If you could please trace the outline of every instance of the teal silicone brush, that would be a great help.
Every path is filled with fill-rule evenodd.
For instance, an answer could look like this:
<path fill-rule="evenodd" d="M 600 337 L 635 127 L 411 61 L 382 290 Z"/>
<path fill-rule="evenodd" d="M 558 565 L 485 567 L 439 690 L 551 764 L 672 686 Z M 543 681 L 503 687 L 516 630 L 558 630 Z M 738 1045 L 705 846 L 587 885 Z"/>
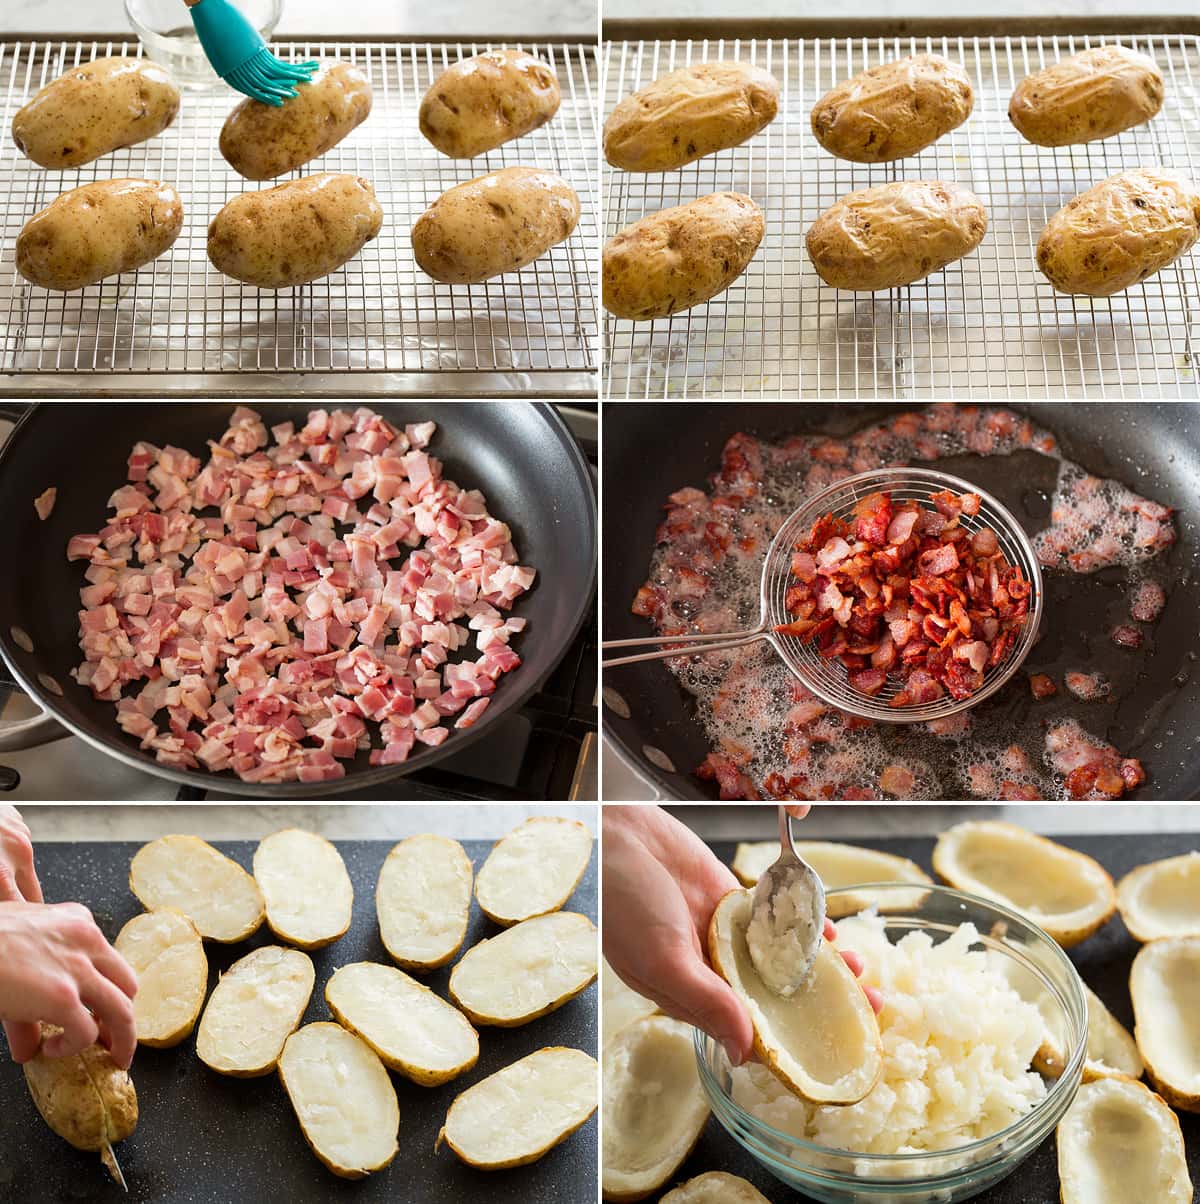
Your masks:
<path fill-rule="evenodd" d="M 228 0 L 185 0 L 199 40 L 210 63 L 218 75 L 239 92 L 267 104 L 278 106 L 297 94 L 297 83 L 308 83 L 320 64 L 314 61 L 297 64 L 286 63 L 271 53 L 261 35 Z"/>

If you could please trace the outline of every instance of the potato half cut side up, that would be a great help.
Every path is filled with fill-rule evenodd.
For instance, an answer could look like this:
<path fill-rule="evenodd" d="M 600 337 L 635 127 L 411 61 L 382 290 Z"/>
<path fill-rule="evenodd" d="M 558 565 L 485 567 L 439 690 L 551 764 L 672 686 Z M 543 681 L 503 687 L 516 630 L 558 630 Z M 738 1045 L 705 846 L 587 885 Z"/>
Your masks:
<path fill-rule="evenodd" d="M 754 1186 L 740 1177 L 723 1172 L 708 1172 L 685 1182 L 663 1196 L 659 1204 L 771 1204 Z"/>
<path fill-rule="evenodd" d="M 691 1026 L 656 1014 L 631 1022 L 606 1043 L 603 1053 L 602 1137 L 603 1199 L 620 1202 L 643 1200 L 669 1182 L 693 1149 L 711 1114 L 698 1074 Z"/>
<path fill-rule="evenodd" d="M 1193 1197 L 1179 1121 L 1164 1101 L 1142 1084 L 1129 1079 L 1109 1078 L 1083 1084 L 1056 1132 L 1062 1204 L 1131 1204 L 1135 1201 L 1152 1201 L 1156 1204 L 1191 1204 Z"/>
<path fill-rule="evenodd" d="M 1200 935 L 1200 850 L 1139 866 L 1119 880 L 1116 890 L 1117 905 L 1124 922 L 1135 939 L 1145 942 L 1164 937 Z"/>
<path fill-rule="evenodd" d="M 440 967 L 451 961 L 461 948 L 467 932 L 473 875 L 472 864 L 460 842 L 430 833 L 409 837 L 393 847 L 381 868 L 376 889 L 376 909 L 382 942 L 393 960 L 404 969 L 422 971 Z"/>
<path fill-rule="evenodd" d="M 253 859 L 254 875 L 265 897 L 267 925 L 278 938 L 304 949 L 320 948 L 337 940 L 348 930 L 352 919 L 353 887 L 340 854 L 332 843 L 315 833 L 293 828 L 277 832 L 261 840 Z"/>
<path fill-rule="evenodd" d="M 399 1108 L 395 1090 L 382 1061 L 362 1039 L 335 1023 L 319 1022 L 305 1026 L 289 1036 L 278 1062 L 279 1075 L 295 1112 L 304 1137 L 317 1158 L 338 1177 L 357 1179 L 382 1168 L 392 1161 L 398 1149 Z"/>
<path fill-rule="evenodd" d="M 325 998 L 334 1016 L 345 1028 L 363 1038 L 387 1066 L 421 1085 L 435 1086 L 449 1081 L 473 1067 L 479 1056 L 479 1035 L 461 1012 L 421 983 L 395 967 L 361 961 L 338 968 L 325 987 Z"/>
<path fill-rule="evenodd" d="M 210 997 L 198 1026 L 196 1052 L 201 1061 L 217 1072 L 236 1077 L 259 1077 L 274 1069 L 286 1039 L 298 1026 L 310 999 L 316 976 L 311 958 L 299 950 L 275 946 L 264 946 L 239 959 L 222 975 Z"/>
<path fill-rule="evenodd" d="M 437 1141 L 439 1147 L 444 1141 L 461 1160 L 477 1169 L 494 1170 L 523 1166 L 538 1160 L 582 1126 L 597 1108 L 597 1063 L 589 1054 L 572 1048 L 550 1047 L 538 1050 L 469 1087 L 452 1102 Z"/>
<path fill-rule="evenodd" d="M 245 869 L 201 839 L 188 835 L 171 835 L 155 839 L 139 849 L 131 862 L 129 884 L 132 892 L 147 910 L 175 906 L 191 919 L 203 938 L 223 943 L 234 943 L 252 935 L 263 922 L 265 905 L 259 886 Z"/>
<path fill-rule="evenodd" d="M 1106 924 L 1115 911 L 1115 893 L 1110 875 L 1092 858 L 1012 824 L 996 821 L 968 821 L 951 827 L 938 838 L 933 855 L 934 869 L 951 887 L 990 899 L 1014 909 L 1044 930 L 1065 949 L 1077 944 Z"/>
<path fill-rule="evenodd" d="M 791 1092 L 814 1103 L 851 1104 L 863 1099 L 875 1085 L 882 1068 L 882 1044 L 877 1020 L 865 993 L 832 944 L 822 941 L 809 981 L 788 999 L 767 988 L 754 966 L 746 942 L 746 930 L 752 911 L 752 891 L 735 889 L 719 902 L 709 928 L 709 954 L 713 965 L 745 1003 L 754 1026 L 756 1055 Z"/>
<path fill-rule="evenodd" d="M 475 893 L 482 911 L 495 922 L 505 926 L 560 909 L 573 893 L 589 862 L 592 851 L 592 835 L 585 825 L 577 821 L 556 817 L 541 816 L 530 818 L 510 832 L 493 847 L 476 878 Z"/>
<path fill-rule="evenodd" d="M 509 1027 L 520 1025 L 554 1011 L 587 988 L 596 979 L 598 964 L 598 933 L 589 918 L 573 912 L 557 912 L 526 920 L 472 947 L 455 966 L 448 981 L 451 1000 L 475 1023 Z"/>
<path fill-rule="evenodd" d="M 612 1037 L 628 1024 L 645 1016 L 652 1015 L 659 1011 L 657 1005 L 628 987 L 602 957 L 600 971 L 602 1032 L 601 1036 L 602 1046 Z"/>
<path fill-rule="evenodd" d="M 1130 989 L 1135 1015 L 1135 1038 L 1151 1083 L 1171 1106 L 1191 1112 L 1200 1112 L 1200 936 L 1161 939 L 1145 945 L 1134 960 L 1130 978 Z"/>
<path fill-rule="evenodd" d="M 161 1048 L 174 1046 L 191 1034 L 203 1006 L 207 990 L 208 964 L 200 934 L 191 920 L 176 908 L 165 908 L 135 916 L 122 928 L 113 945 L 129 963 L 137 976 L 138 991 L 133 1003 L 138 1042 L 147 1046 Z"/>

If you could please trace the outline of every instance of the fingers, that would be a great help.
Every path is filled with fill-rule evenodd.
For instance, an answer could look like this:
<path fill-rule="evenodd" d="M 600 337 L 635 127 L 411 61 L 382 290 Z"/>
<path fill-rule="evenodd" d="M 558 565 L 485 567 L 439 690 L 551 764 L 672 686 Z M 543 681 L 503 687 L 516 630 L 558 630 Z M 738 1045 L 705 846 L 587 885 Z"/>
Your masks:
<path fill-rule="evenodd" d="M 40 1026 L 36 1022 L 23 1021 L 6 1021 L 3 1025 L 13 1061 L 19 1064 L 27 1063 L 36 1053 L 41 1040 Z"/>
<path fill-rule="evenodd" d="M 840 956 L 856 978 L 861 977 L 864 970 L 864 963 L 860 955 L 853 951 L 849 950 L 839 950 Z"/>
<path fill-rule="evenodd" d="M 832 920 L 826 917 L 823 932 L 824 938 L 832 942 L 836 941 L 837 935 L 836 926 Z"/>
<path fill-rule="evenodd" d="M 138 981 L 135 972 L 129 964 L 107 941 L 97 929 L 100 939 L 98 946 L 93 955 L 93 962 L 97 970 L 129 999 L 135 998 L 138 988 Z"/>
<path fill-rule="evenodd" d="M 42 1046 L 46 1056 L 53 1058 L 67 1057 L 79 1053 L 97 1040 L 99 1029 L 95 1019 L 82 1003 L 76 1002 L 56 1010 L 56 1014 L 45 1017 L 49 1022 L 59 1025 L 64 1031 L 46 1039 Z"/>
<path fill-rule="evenodd" d="M 96 1023 L 96 1036 L 109 1051 L 118 1066 L 127 1070 L 132 1061 L 137 1042 L 133 1010 L 128 996 L 100 973 L 94 972 L 82 986 L 81 993 L 82 1000 L 92 1012 Z"/>
<path fill-rule="evenodd" d="M 879 1015 L 883 1011 L 884 1002 L 882 994 L 877 988 L 867 986 L 862 988 L 876 1015 Z"/>
<path fill-rule="evenodd" d="M 13 868 L 0 859 L 0 903 L 8 902 L 12 903 L 24 901 Z"/>
<path fill-rule="evenodd" d="M 43 902 L 43 897 L 34 866 L 34 857 L 31 838 L 28 828 L 14 809 L 10 808 L 0 814 L 0 901 L 12 901 Z"/>
<path fill-rule="evenodd" d="M 811 805 L 789 805 L 784 808 L 793 819 L 801 820 L 807 817 L 811 810 Z"/>
<path fill-rule="evenodd" d="M 753 1048 L 753 1026 L 745 1006 L 725 981 L 697 957 L 681 968 L 673 995 L 675 1003 L 687 1013 L 686 1019 L 721 1042 L 732 1065 L 742 1065 Z"/>

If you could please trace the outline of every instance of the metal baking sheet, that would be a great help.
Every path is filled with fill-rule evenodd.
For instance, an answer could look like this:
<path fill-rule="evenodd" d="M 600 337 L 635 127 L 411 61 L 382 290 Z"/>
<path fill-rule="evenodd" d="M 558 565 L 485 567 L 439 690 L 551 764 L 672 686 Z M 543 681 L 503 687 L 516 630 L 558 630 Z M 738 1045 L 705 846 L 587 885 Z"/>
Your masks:
<path fill-rule="evenodd" d="M 355 1183 L 338 1178 L 322 1166 L 308 1148 L 277 1075 L 239 1080 L 215 1074 L 196 1059 L 193 1036 L 172 1050 L 139 1049 L 131 1072 L 139 1095 L 140 1120 L 135 1134 L 115 1148 L 130 1190 L 127 1197 L 108 1178 L 96 1156 L 74 1150 L 47 1128 L 30 1100 L 22 1074 L 0 1041 L 0 1200 L 29 1204 L 80 1200 L 150 1202 L 157 1204 L 226 1204 L 230 1201 L 388 1201 L 392 1204 L 486 1200 L 514 1204 L 595 1204 L 597 1173 L 597 1118 L 532 1166 L 486 1173 L 466 1166 L 445 1148 L 435 1153 L 434 1143 L 449 1104 L 462 1089 L 535 1050 L 550 1045 L 574 1046 L 595 1055 L 597 1044 L 597 991 L 594 986 L 556 1012 L 517 1029 L 481 1028 L 481 1056 L 475 1069 L 440 1088 L 422 1088 L 392 1073 L 400 1105 L 399 1153 L 387 1168 Z M 83 901 L 110 940 L 141 908 L 127 886 L 129 863 L 140 844 L 127 842 L 49 843 L 37 847 L 38 870 L 48 901 Z M 349 933 L 329 947 L 312 952 L 317 984 L 303 1022 L 331 1019 L 323 995 L 324 985 L 336 967 L 362 959 L 392 964 L 378 937 L 374 905 L 375 882 L 392 841 L 336 841 L 355 888 L 354 918 Z M 252 948 L 272 942 L 266 926 L 256 936 L 231 947 L 206 942 L 212 988 L 219 973 Z M 597 869 L 594 857 L 567 908 L 596 919 Z M 467 946 L 499 931 L 473 904 Z M 249 869 L 255 842 L 217 842 L 216 847 Z M 477 869 L 491 848 L 491 841 L 462 842 Z M 422 979 L 445 998 L 449 966 Z"/>

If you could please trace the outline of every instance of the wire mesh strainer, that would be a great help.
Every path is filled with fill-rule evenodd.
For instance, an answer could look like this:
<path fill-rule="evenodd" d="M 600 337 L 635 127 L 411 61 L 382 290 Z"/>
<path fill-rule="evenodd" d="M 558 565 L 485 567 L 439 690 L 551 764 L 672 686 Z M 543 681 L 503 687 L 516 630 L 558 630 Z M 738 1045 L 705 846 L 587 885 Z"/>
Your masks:
<path fill-rule="evenodd" d="M 835 483 L 809 499 L 783 523 L 768 549 L 761 577 L 759 625 L 752 629 L 732 632 L 644 637 L 603 642 L 604 650 L 661 645 L 657 650 L 603 661 L 605 669 L 640 662 L 737 648 L 766 640 L 800 682 L 826 703 L 852 715 L 890 723 L 914 723 L 949 717 L 972 707 L 996 692 L 1017 671 L 1036 639 L 1044 601 L 1039 563 L 1031 541 L 1015 517 L 994 497 L 961 478 L 930 469 L 892 467 L 861 473 Z M 894 707 L 887 705 L 902 689 L 902 681 L 892 674 L 879 694 L 871 697 L 850 687 L 847 670 L 839 659 L 823 657 L 815 644 L 775 632 L 775 627 L 793 620 L 785 606 L 793 550 L 819 517 L 827 513 L 852 522 L 855 504 L 871 493 L 886 491 L 894 504 L 912 500 L 927 508 L 931 492 L 976 493 L 982 500 L 976 516 L 961 515 L 960 524 L 971 532 L 990 526 L 1008 563 L 1020 568 L 1030 585 L 1028 614 L 1006 658 L 986 671 L 982 686 L 967 698 L 957 700 L 948 694 L 933 702 Z"/>

